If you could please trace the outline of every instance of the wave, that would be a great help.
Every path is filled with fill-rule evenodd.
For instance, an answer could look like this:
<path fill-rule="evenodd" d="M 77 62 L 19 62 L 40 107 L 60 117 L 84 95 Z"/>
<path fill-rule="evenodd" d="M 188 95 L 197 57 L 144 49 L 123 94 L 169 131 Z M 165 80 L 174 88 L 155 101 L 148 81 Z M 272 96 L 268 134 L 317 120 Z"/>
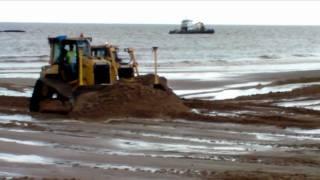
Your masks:
<path fill-rule="evenodd" d="M 0 56 L 0 58 L 18 58 L 23 57 L 21 58 L 35 57 L 39 57 L 40 58 L 45 57 L 49 57 L 49 55 L 36 55 L 38 56 L 34 55 L 21 55 L 19 56 Z"/>
<path fill-rule="evenodd" d="M 258 58 L 263 59 L 280 59 L 281 57 L 277 55 L 260 55 L 262 56 L 258 56 Z"/>
<path fill-rule="evenodd" d="M 302 61 L 301 62 L 301 58 L 294 58 L 289 56 L 289 57 L 277 59 L 266 59 L 248 58 L 232 59 L 228 60 L 224 59 L 212 60 L 203 59 L 193 60 L 176 60 L 178 59 L 172 60 L 159 60 L 158 63 L 159 67 L 171 68 L 180 67 L 190 67 L 190 68 L 198 66 L 217 67 L 238 66 L 252 66 L 279 65 L 283 65 L 287 64 L 289 65 L 305 63 L 319 63 L 318 59 L 314 58 L 306 58 Z M 143 67 L 153 67 L 153 61 L 147 61 L 149 62 L 143 61 L 138 61 L 140 66 Z"/>
<path fill-rule="evenodd" d="M 309 54 L 294 54 L 291 56 L 298 57 L 314 57 L 317 55 Z"/>
<path fill-rule="evenodd" d="M 34 56 L 30 55 L 31 56 L 25 55 L 21 56 L 0 56 L 0 62 L 5 62 L 3 63 L 10 62 L 18 63 L 21 62 L 47 62 L 49 60 L 49 56 L 47 55 Z"/>

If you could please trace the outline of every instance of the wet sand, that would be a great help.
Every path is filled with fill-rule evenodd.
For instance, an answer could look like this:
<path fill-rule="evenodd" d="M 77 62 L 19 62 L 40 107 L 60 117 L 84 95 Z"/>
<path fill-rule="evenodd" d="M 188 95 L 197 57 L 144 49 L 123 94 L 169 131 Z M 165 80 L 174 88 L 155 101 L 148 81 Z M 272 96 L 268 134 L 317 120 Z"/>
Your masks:
<path fill-rule="evenodd" d="M 200 91 L 188 96 L 182 96 L 184 104 L 191 108 L 193 112 L 178 114 L 174 117 L 157 119 L 135 118 L 131 117 L 114 119 L 83 121 L 71 119 L 67 116 L 59 115 L 32 113 L 28 113 L 28 97 L 20 97 L 0 96 L 0 177 L 54 178 L 99 179 L 320 179 L 319 169 L 320 165 L 319 151 L 320 147 L 320 111 L 316 111 L 320 95 L 320 87 L 316 83 L 320 80 L 319 71 L 297 72 L 245 75 L 236 79 L 224 82 L 214 81 L 209 82 L 184 80 L 178 81 L 169 81 L 174 90 L 185 90 L 189 89 Z M 244 91 L 267 88 L 276 89 L 285 86 L 287 91 L 275 93 L 245 96 L 229 99 L 213 100 L 219 95 L 228 92 L 243 94 Z M 12 80 L 0 79 L 0 86 L 7 88 L 13 86 L 23 89 L 32 85 L 32 79 L 27 80 L 21 79 Z M 201 91 L 206 88 L 221 88 L 217 92 L 211 93 Z M 291 107 L 288 102 L 292 104 L 304 104 L 303 107 Z M 273 82 L 269 84 L 255 84 L 255 82 Z M 234 85 L 248 83 L 245 86 Z"/>

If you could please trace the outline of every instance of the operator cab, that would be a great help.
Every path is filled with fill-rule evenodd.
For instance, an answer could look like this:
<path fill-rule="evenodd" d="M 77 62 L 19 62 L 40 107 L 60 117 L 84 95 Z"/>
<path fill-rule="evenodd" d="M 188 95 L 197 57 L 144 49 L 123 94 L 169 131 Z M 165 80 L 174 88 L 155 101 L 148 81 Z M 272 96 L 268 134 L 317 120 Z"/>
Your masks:
<path fill-rule="evenodd" d="M 79 53 L 81 49 L 81 51 L 83 56 L 85 56 L 90 57 L 91 53 L 90 44 L 91 38 L 87 37 L 68 38 L 65 36 L 57 36 L 59 37 L 49 38 L 49 40 L 48 38 L 51 49 L 50 56 L 50 64 L 52 65 L 57 64 L 58 66 L 59 75 L 60 75 L 62 79 L 68 81 L 72 81 L 78 79 L 79 72 Z"/>
<path fill-rule="evenodd" d="M 117 46 L 105 45 L 101 45 L 97 46 L 92 46 L 91 49 L 91 54 L 93 57 L 97 57 L 99 59 L 112 59 L 114 56 L 114 58 L 117 63 L 121 63 L 122 59 L 123 58 L 120 58 L 118 54 L 119 54 L 119 48 Z"/>
<path fill-rule="evenodd" d="M 134 57 L 133 50 L 132 51 L 127 48 L 121 53 L 119 50 L 118 46 L 107 44 L 103 45 L 93 46 L 91 48 L 91 55 L 96 58 L 100 59 L 104 59 L 111 62 L 117 64 L 113 66 L 117 68 L 117 72 L 119 79 L 129 79 L 134 77 L 134 70 L 132 66 L 132 62 Z M 123 53 L 126 52 L 125 54 Z"/>

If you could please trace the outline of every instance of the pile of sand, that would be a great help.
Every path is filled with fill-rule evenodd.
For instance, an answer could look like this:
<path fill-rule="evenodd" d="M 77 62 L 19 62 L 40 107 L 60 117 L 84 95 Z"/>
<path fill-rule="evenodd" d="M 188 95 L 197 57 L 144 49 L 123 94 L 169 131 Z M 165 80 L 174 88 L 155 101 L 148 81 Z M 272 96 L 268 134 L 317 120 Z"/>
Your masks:
<path fill-rule="evenodd" d="M 148 117 L 152 118 L 159 117 L 167 117 L 184 112 L 188 112 L 189 108 L 183 104 L 183 103 L 173 92 L 167 85 L 165 78 L 160 78 L 160 83 L 163 88 L 159 89 L 153 87 L 154 77 L 153 75 L 138 76 L 134 81 L 120 81 L 114 85 L 110 86 L 106 86 L 98 90 L 80 94 L 80 95 L 76 97 L 73 109 L 70 115 L 75 118 L 88 118 L 88 119 L 124 117 Z"/>

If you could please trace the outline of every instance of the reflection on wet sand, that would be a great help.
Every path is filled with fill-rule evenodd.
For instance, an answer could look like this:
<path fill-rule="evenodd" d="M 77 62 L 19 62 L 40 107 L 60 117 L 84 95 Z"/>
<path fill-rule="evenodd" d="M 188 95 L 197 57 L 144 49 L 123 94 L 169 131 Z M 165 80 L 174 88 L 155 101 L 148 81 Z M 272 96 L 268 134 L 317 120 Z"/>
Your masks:
<path fill-rule="evenodd" d="M 20 163 L 35 164 L 53 164 L 53 161 L 51 159 L 42 157 L 41 156 L 33 155 L 21 155 L 6 153 L 0 153 L 0 160 L 16 163 Z"/>

